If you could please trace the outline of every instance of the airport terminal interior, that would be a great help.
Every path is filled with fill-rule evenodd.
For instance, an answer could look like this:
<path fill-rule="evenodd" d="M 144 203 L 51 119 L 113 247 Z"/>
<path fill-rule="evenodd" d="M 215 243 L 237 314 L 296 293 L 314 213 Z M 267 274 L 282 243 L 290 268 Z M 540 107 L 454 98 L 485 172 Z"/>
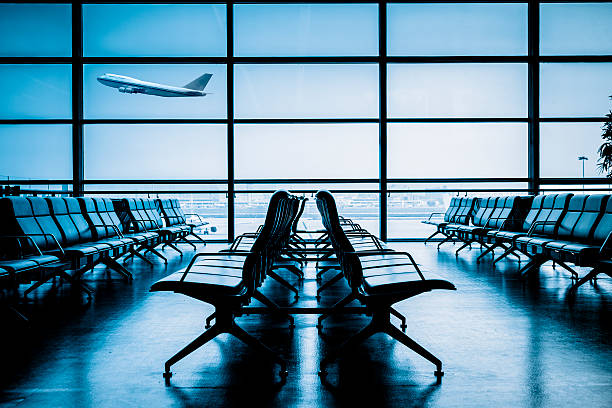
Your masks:
<path fill-rule="evenodd" d="M 168 406 L 285 407 L 612 407 L 612 1 L 270 1 L 145 1 L 0 2 L 0 407 L 164 407 Z"/>

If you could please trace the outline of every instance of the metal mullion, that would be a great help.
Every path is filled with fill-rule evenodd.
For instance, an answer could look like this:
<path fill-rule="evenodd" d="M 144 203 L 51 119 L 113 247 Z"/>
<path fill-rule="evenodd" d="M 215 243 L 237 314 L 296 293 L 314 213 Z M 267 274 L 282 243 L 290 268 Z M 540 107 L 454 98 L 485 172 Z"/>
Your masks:
<path fill-rule="evenodd" d="M 267 118 L 247 118 L 243 119 L 234 119 L 234 123 L 239 124 L 331 124 L 354 123 L 378 123 L 380 119 L 376 118 L 283 118 L 279 119 L 271 118 L 267 119 Z"/>
<path fill-rule="evenodd" d="M 331 183 L 344 184 L 342 183 L 366 184 L 379 183 L 379 178 L 371 179 L 335 179 L 330 179 L 236 179 L 234 184 L 308 184 L 327 183 Z"/>
<path fill-rule="evenodd" d="M 531 194 L 538 194 L 539 190 L 540 160 L 539 154 L 540 146 L 539 111 L 539 102 L 540 97 L 539 92 L 539 23 L 539 1 L 532 0 L 528 2 L 528 53 L 530 58 L 528 64 L 528 167 L 529 187 Z"/>
<path fill-rule="evenodd" d="M 387 6 L 385 1 L 380 1 L 378 5 L 378 14 L 379 58 L 378 68 L 379 72 L 379 179 L 380 198 L 379 203 L 379 219 L 380 239 L 386 242 L 387 238 L 387 172 L 388 168 L 387 163 Z"/>
<path fill-rule="evenodd" d="M 234 28 L 233 19 L 233 2 L 228 2 L 226 6 L 226 48 L 227 66 L 226 71 L 227 118 L 228 122 L 227 127 L 227 188 L 228 229 L 228 241 L 233 242 L 235 235 L 235 197 L 234 193 L 235 187 L 234 179 L 235 175 L 234 168 L 234 81 L 234 61 L 233 32 Z"/>
<path fill-rule="evenodd" d="M 388 183 L 498 183 L 521 182 L 528 182 L 530 178 L 519 178 L 515 177 L 511 178 L 497 177 L 490 178 L 392 178 L 388 179 Z"/>
<path fill-rule="evenodd" d="M 81 121 L 85 124 L 227 124 L 229 120 L 225 119 L 84 119 Z"/>
<path fill-rule="evenodd" d="M 89 185 L 102 184 L 100 185 L 117 184 L 158 184 L 171 185 L 194 184 L 200 184 L 204 185 L 211 184 L 215 185 L 220 184 L 226 184 L 228 180 L 204 179 L 176 179 L 178 180 L 170 179 L 159 180 L 141 179 L 132 179 L 134 180 L 124 179 L 119 180 L 111 179 L 96 180 L 94 179 L 83 180 L 83 184 Z"/>
<path fill-rule="evenodd" d="M 83 192 L 84 167 L 83 130 L 83 58 L 82 33 L 83 29 L 82 12 L 82 2 L 76 1 L 72 3 L 72 110 L 72 160 L 73 196 L 81 196 Z"/>
<path fill-rule="evenodd" d="M 499 118 L 495 117 L 471 118 L 458 117 L 456 118 L 388 118 L 386 122 L 393 123 L 524 123 L 528 122 L 528 118 Z"/>

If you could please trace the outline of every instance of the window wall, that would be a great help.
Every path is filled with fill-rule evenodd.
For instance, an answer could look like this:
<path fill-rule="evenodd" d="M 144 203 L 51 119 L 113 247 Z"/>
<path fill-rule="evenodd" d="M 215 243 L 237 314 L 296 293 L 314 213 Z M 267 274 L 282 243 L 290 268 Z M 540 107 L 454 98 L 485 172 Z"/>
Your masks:
<path fill-rule="evenodd" d="M 353 3 L 251 2 L 111 4 L 80 2 L 61 3 L 0 3 L 0 36 L 11 41 L 0 42 L 0 174 L 3 184 L 16 184 L 27 190 L 105 196 L 178 197 L 186 208 L 206 218 L 208 239 L 226 240 L 254 228 L 263 218 L 270 194 L 279 187 L 309 196 L 323 187 L 335 193 L 342 212 L 386 239 L 422 239 L 431 232 L 419 222 L 433 212 L 444 210 L 452 196 L 526 194 L 586 185 L 588 189 L 610 188 L 596 167 L 603 116 L 610 110 L 612 89 L 612 2 L 391 2 Z M 119 92 L 98 82 L 98 76 L 110 73 L 180 87 L 205 73 L 213 74 L 204 96 L 171 98 Z M 318 215 L 311 199 L 304 215 L 305 224 L 316 226 Z"/>

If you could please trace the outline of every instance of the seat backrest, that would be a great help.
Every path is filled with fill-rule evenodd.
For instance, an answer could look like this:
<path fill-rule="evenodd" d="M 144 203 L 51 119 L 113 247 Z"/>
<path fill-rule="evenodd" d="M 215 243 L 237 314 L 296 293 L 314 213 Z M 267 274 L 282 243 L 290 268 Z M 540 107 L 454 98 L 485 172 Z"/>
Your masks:
<path fill-rule="evenodd" d="M 459 207 L 457 211 L 453 217 L 451 222 L 461 224 L 469 224 L 470 216 L 473 210 L 475 201 L 473 198 L 464 197 L 460 199 Z"/>
<path fill-rule="evenodd" d="M 362 284 L 363 272 L 358 256 L 354 253 L 354 249 L 343 229 L 339 221 L 337 209 L 333 196 L 328 191 L 323 190 L 316 192 L 317 207 L 321 215 L 323 224 L 327 232 L 345 277 L 350 287 L 354 290 Z"/>
<path fill-rule="evenodd" d="M 493 210 L 498 199 L 497 197 L 489 197 L 485 198 L 480 198 L 480 205 L 473 218 L 473 225 L 481 227 L 485 225 L 487 221 L 490 217 Z"/>
<path fill-rule="evenodd" d="M 542 196 L 542 203 L 539 211 L 536 217 L 533 221 L 529 226 L 530 229 L 533 224 L 537 223 L 546 222 L 550 215 L 553 210 L 554 205 L 557 194 L 546 195 Z M 534 232 L 542 232 L 544 225 L 539 225 L 534 228 Z"/>
<path fill-rule="evenodd" d="M 117 232 L 108 218 L 103 216 L 98 210 L 96 204 L 96 200 L 104 200 L 100 198 L 84 197 L 79 197 L 78 200 L 86 221 L 91 229 L 92 233 L 92 239 L 96 241 L 99 240 L 117 236 Z M 105 209 L 105 205 L 101 208 Z"/>
<path fill-rule="evenodd" d="M 575 229 L 583 213 L 584 208 L 589 195 L 584 195 L 575 195 L 570 199 L 567 210 L 560 221 L 557 236 L 560 239 L 568 239 L 572 238 L 574 229 Z M 597 214 L 599 214 L 600 208 L 597 209 Z M 590 232 L 590 227 L 588 227 Z"/>
<path fill-rule="evenodd" d="M 176 215 L 177 216 L 179 221 L 180 222 L 177 223 L 182 224 L 186 223 L 186 216 L 182 208 L 178 199 L 175 198 L 170 200 L 172 205 L 173 210 Z"/>
<path fill-rule="evenodd" d="M 460 199 L 457 197 L 452 197 L 449 206 L 444 215 L 444 221 L 447 222 L 451 222 L 459 207 L 459 203 Z"/>
<path fill-rule="evenodd" d="M 146 198 L 142 199 L 144 211 L 151 225 L 151 229 L 156 229 L 161 228 L 164 226 L 162 218 L 158 210 L 154 199 Z"/>
<path fill-rule="evenodd" d="M 62 235 L 61 242 L 63 246 L 71 246 L 91 240 L 91 230 L 88 224 L 85 222 L 76 198 L 68 198 L 52 197 L 46 199 L 50 208 L 52 216 L 55 220 L 60 229 Z"/>
<path fill-rule="evenodd" d="M 495 204 L 495 205 L 490 215 L 486 222 L 486 227 L 494 229 L 498 228 L 499 221 L 503 210 L 505 206 L 505 204 L 507 197 L 499 197 Z"/>
<path fill-rule="evenodd" d="M 560 222 L 568 208 L 569 202 L 573 194 L 569 193 L 565 193 L 563 194 L 554 194 L 550 196 L 545 196 L 542 208 L 536 222 L 540 220 L 545 222 L 542 224 L 536 225 L 534 228 L 533 233 L 547 236 L 556 236 Z"/>
<path fill-rule="evenodd" d="M 603 210 L 600 216 L 591 238 L 594 244 L 602 244 L 606 240 L 608 236 L 612 231 L 612 198 L 609 197 Z"/>
<path fill-rule="evenodd" d="M 52 237 L 44 234 L 51 234 L 60 243 L 62 239 L 62 235 L 60 230 L 55 221 L 51 216 L 48 204 L 44 198 L 38 197 L 12 197 L 7 197 L 1 198 L 3 211 L 6 217 L 6 225 L 2 228 L 10 235 L 30 235 L 40 250 L 57 250 L 57 246 Z"/>
<path fill-rule="evenodd" d="M 174 203 L 175 199 L 158 199 L 156 205 L 162 216 L 166 226 L 181 225 L 185 223 L 185 219 L 178 214 L 175 205 L 179 206 L 178 205 L 178 199 L 176 204 Z"/>
<path fill-rule="evenodd" d="M 142 199 L 136 198 L 124 198 L 123 201 L 124 204 L 123 207 L 126 211 L 129 217 L 132 227 L 135 232 L 141 232 L 151 230 L 155 230 L 159 228 L 154 222 L 150 220 L 148 215 L 144 208 L 144 204 Z"/>
<path fill-rule="evenodd" d="M 541 211 L 543 204 L 545 196 L 540 194 L 539 196 L 535 196 L 531 202 L 531 205 L 523 222 L 522 223 L 522 230 L 526 232 L 530 229 L 532 224 L 536 221 Z"/>
<path fill-rule="evenodd" d="M 587 197 L 583 210 L 569 238 L 573 241 L 584 242 L 593 242 L 594 233 L 599 222 L 603 216 L 610 196 L 605 194 L 594 194 Z"/>
<path fill-rule="evenodd" d="M 498 229 L 502 228 L 505 230 L 511 230 L 515 226 L 511 223 L 518 212 L 520 197 L 515 196 L 509 196 L 498 199 L 496 210 L 498 209 L 496 216 L 492 216 L 487 225 L 489 228 Z"/>

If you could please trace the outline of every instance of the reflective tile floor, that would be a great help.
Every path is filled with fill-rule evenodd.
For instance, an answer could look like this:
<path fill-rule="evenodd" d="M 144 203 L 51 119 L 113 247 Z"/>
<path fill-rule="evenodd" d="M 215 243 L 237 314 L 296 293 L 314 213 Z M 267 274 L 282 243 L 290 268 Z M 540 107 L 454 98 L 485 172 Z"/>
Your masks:
<path fill-rule="evenodd" d="M 147 292 L 151 283 L 184 265 L 194 252 L 187 251 L 182 259 L 167 248 L 170 263 L 165 267 L 158 263 L 153 268 L 138 260 L 129 266 L 136 279 L 129 285 L 102 269 L 87 275 L 87 281 L 97 289 L 91 304 L 65 286 L 53 291 L 49 284 L 31 295 L 30 303 L 20 308 L 32 318 L 31 327 L 24 328 L 2 316 L 2 370 L 0 376 L 0 407 L 154 407 L 177 406 L 246 407 L 274 406 L 283 407 L 363 406 L 373 400 L 374 406 L 505 407 L 612 407 L 612 327 L 611 320 L 612 279 L 602 277 L 596 286 L 585 284 L 573 299 L 565 296 L 570 277 L 560 269 L 545 265 L 538 277 L 522 283 L 517 277 L 517 261 L 504 261 L 493 270 L 490 261 L 475 264 L 479 249 L 465 250 L 455 259 L 453 245 L 446 245 L 437 253 L 435 246 L 418 243 L 395 246 L 410 251 L 425 270 L 453 282 L 459 290 L 427 293 L 397 304 L 397 309 L 408 317 L 408 334 L 443 360 L 445 373 L 442 385 L 435 385 L 433 365 L 386 336 L 378 334 L 330 367 L 328 383 L 322 384 L 316 374 L 321 356 L 367 323 L 367 316 L 340 316 L 329 320 L 321 336 L 316 332 L 316 315 L 296 316 L 296 330 L 290 332 L 285 321 L 267 316 L 248 316 L 237 319 L 240 325 L 289 360 L 289 376 L 285 385 L 278 385 L 277 368 L 235 339 L 224 334 L 174 366 L 170 387 L 163 384 L 163 362 L 204 330 L 204 318 L 213 310 L 210 306 L 179 294 Z M 306 269 L 307 279 L 298 285 L 303 294 L 295 306 L 316 306 L 314 269 Z M 263 291 L 280 304 L 288 305 L 293 298 L 276 282 L 268 281 Z M 343 281 L 325 292 L 320 304 L 329 305 L 346 293 Z M 222 246 L 209 245 L 206 250 L 216 250 Z"/>

